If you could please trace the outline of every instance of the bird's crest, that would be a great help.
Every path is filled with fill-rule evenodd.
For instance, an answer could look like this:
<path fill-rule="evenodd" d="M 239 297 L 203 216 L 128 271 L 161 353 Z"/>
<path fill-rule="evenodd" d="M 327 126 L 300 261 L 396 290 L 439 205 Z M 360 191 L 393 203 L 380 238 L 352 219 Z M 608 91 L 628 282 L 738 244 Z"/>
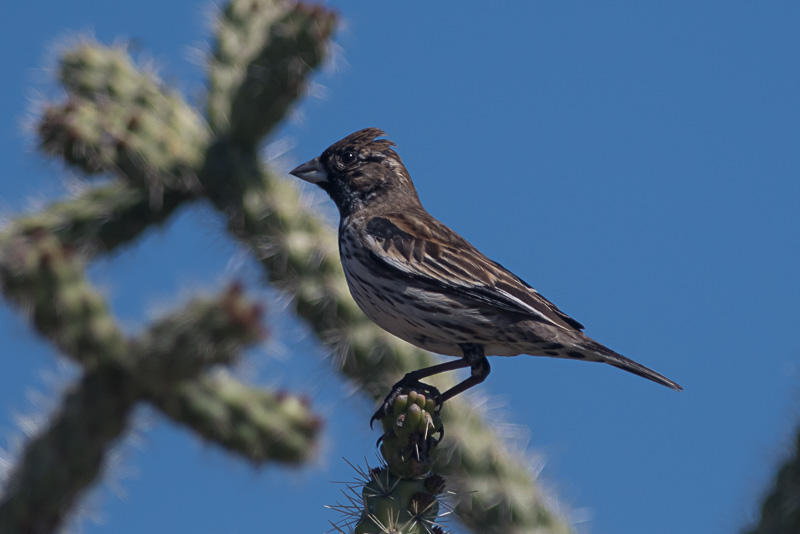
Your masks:
<path fill-rule="evenodd" d="M 383 154 L 386 156 L 393 156 L 398 159 L 400 158 L 393 149 L 395 143 L 387 139 L 378 139 L 376 138 L 387 136 L 385 132 L 378 128 L 366 128 L 353 133 L 337 142 L 332 148 L 335 150 L 340 149 L 348 149 L 353 148 L 358 149 L 369 146 L 374 154 Z"/>

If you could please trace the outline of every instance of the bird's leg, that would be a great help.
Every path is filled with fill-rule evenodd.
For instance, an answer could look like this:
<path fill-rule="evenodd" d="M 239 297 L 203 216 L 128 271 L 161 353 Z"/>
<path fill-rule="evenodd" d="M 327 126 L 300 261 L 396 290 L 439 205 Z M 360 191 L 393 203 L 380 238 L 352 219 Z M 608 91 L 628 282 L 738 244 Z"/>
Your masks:
<path fill-rule="evenodd" d="M 434 395 L 438 407 L 442 406 L 443 402 L 484 381 L 490 372 L 490 366 L 482 345 L 471 343 L 465 343 L 461 345 L 463 358 L 428 367 L 407 373 L 404 377 L 393 386 L 391 391 L 384 400 L 381 406 L 370 419 L 370 428 L 373 422 L 384 417 L 390 408 L 397 396 L 401 394 L 404 388 L 411 388 L 420 390 Z M 471 376 L 442 394 L 434 387 L 419 381 L 424 378 L 445 372 L 459 369 L 471 366 Z"/>
<path fill-rule="evenodd" d="M 441 405 L 447 400 L 459 394 L 484 381 L 490 373 L 491 369 L 489 362 L 485 355 L 483 346 L 475 343 L 465 343 L 460 345 L 463 352 L 463 359 L 459 361 L 464 364 L 460 367 L 471 367 L 471 376 L 448 390 L 440 396 L 438 401 Z"/>

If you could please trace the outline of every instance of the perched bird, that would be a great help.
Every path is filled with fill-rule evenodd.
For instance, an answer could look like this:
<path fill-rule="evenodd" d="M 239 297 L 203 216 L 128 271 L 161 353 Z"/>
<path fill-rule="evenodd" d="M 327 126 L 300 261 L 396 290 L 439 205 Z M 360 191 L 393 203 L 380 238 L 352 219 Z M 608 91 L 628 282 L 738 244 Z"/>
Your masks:
<path fill-rule="evenodd" d="M 386 135 L 381 129 L 367 128 L 354 133 L 328 147 L 321 155 L 291 170 L 292 175 L 317 185 L 329 194 L 340 212 L 339 251 L 350 292 L 361 310 L 383 329 L 418 347 L 439 354 L 462 358 L 408 373 L 396 384 L 386 403 L 403 387 L 422 385 L 420 379 L 446 371 L 471 367 L 471 376 L 442 394 L 438 401 L 443 402 L 485 380 L 491 370 L 486 355 L 511 356 L 523 354 L 607 363 L 676 390 L 682 389 L 677 383 L 646 367 L 609 349 L 584 334 L 582 325 L 564 313 L 523 280 L 483 254 L 463 238 L 425 210 L 407 170 L 390 141 L 378 138 Z"/>

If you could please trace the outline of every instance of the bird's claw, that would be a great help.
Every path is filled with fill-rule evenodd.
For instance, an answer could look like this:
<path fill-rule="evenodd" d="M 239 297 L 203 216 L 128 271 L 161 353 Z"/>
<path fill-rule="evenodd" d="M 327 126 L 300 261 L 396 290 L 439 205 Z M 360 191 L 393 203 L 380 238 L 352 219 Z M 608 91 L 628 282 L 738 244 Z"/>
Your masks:
<path fill-rule="evenodd" d="M 433 398 L 435 402 L 435 414 L 438 415 L 442 409 L 441 395 L 438 389 L 433 386 L 423 383 L 418 380 L 408 381 L 401 378 L 393 387 L 382 403 L 380 407 L 373 415 L 370 420 L 370 428 L 373 429 L 373 423 L 377 420 L 383 419 L 391 410 L 397 397 L 402 394 L 405 394 L 413 390 L 430 398 Z"/>

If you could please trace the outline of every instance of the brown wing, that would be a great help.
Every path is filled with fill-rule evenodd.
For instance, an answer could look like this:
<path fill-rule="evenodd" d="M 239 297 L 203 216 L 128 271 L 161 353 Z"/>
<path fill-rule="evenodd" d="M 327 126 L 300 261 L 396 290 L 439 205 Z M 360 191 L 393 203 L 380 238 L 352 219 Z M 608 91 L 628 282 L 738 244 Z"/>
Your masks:
<path fill-rule="evenodd" d="M 413 213 L 393 213 L 374 217 L 367 221 L 365 241 L 373 259 L 403 275 L 438 286 L 444 291 L 449 291 L 507 311 L 521 314 L 569 330 L 583 330 L 582 325 L 561 311 L 528 284 L 496 262 L 489 259 L 464 239 L 422 209 Z"/>

